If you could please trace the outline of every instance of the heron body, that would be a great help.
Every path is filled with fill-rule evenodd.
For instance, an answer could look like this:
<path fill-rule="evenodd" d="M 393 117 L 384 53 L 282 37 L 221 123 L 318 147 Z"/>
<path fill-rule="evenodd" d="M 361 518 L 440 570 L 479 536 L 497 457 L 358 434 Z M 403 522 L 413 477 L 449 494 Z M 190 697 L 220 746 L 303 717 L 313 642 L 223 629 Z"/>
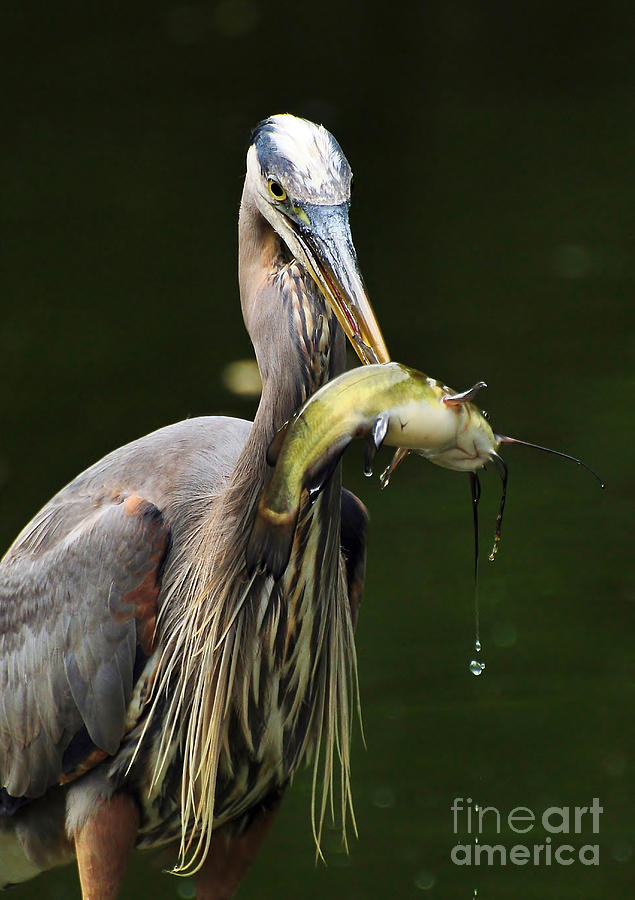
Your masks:
<path fill-rule="evenodd" d="M 353 626 L 363 580 L 366 518 L 362 505 L 342 488 L 338 469 L 316 502 L 302 507 L 288 567 L 277 581 L 265 573 L 246 574 L 245 550 L 260 495 L 267 479 L 266 450 L 276 431 L 315 390 L 345 368 L 345 332 L 365 363 L 389 358 L 361 281 L 348 226 L 351 169 L 336 142 L 325 129 L 291 116 L 276 116 L 261 124 L 251 139 L 239 224 L 239 276 L 243 316 L 254 345 L 264 386 L 254 423 L 222 417 L 195 418 L 155 432 L 109 454 L 60 491 L 22 531 L 0 564 L 0 888 L 77 857 L 84 897 L 101 900 L 117 896 L 129 850 L 177 843 L 181 870 L 200 871 L 197 897 L 231 897 L 254 855 L 290 777 L 305 760 L 322 769 L 324 787 L 313 819 L 317 836 L 338 753 L 343 765 L 343 814 L 349 799 L 349 747 L 354 666 Z"/>

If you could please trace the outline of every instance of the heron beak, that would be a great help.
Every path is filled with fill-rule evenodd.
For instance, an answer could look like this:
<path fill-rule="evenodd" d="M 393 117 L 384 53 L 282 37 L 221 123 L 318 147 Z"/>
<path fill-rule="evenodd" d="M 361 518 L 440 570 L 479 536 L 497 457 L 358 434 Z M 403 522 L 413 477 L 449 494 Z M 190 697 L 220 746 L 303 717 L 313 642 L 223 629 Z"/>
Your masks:
<path fill-rule="evenodd" d="M 348 220 L 348 203 L 331 206 L 306 205 L 301 209 L 296 210 L 297 218 L 289 222 L 306 258 L 305 262 L 313 278 L 333 310 L 346 335 L 363 363 L 389 362 L 390 358 L 382 333 L 369 299 L 359 267 Z"/>

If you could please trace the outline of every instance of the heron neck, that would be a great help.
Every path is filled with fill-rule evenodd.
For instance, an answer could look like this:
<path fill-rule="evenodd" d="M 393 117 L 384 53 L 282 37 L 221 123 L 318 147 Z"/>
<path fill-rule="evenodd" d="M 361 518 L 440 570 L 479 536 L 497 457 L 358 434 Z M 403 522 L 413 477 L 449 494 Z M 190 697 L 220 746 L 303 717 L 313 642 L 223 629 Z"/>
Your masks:
<path fill-rule="evenodd" d="M 276 258 L 280 255 L 280 239 L 270 225 L 260 213 L 246 191 L 246 185 L 241 202 L 238 224 L 238 275 L 242 310 L 247 330 L 250 330 L 249 322 L 251 309 L 256 295 L 263 282 L 273 270 Z"/>
<path fill-rule="evenodd" d="M 343 371 L 345 364 L 345 339 L 342 331 L 319 289 L 304 267 L 291 257 L 285 245 L 255 207 L 243 199 L 239 220 L 239 279 L 244 320 L 253 343 L 263 383 L 262 395 L 246 450 L 262 459 L 275 432 L 288 420 L 304 401 L 324 383 Z"/>

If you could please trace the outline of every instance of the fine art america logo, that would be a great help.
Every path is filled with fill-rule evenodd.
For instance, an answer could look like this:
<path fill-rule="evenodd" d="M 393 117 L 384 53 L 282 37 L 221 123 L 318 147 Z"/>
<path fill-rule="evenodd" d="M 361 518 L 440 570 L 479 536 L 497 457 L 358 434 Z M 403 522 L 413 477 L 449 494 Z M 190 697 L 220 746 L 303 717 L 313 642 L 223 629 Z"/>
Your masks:
<path fill-rule="evenodd" d="M 521 865 L 549 866 L 554 864 L 566 866 L 578 863 L 588 866 L 599 866 L 599 844 L 580 844 L 580 837 L 571 844 L 572 836 L 591 831 L 595 835 L 599 834 L 599 817 L 604 811 L 596 797 L 589 806 L 551 806 L 538 813 L 524 806 L 515 807 L 505 814 L 495 807 L 474 805 L 471 798 L 456 797 L 452 803 L 453 831 L 455 835 L 467 833 L 469 843 L 456 843 L 449 854 L 453 863 L 460 866 L 499 865 Z M 501 826 L 515 835 L 528 835 L 512 847 L 499 843 L 485 843 L 481 840 L 484 830 L 501 835 Z"/>

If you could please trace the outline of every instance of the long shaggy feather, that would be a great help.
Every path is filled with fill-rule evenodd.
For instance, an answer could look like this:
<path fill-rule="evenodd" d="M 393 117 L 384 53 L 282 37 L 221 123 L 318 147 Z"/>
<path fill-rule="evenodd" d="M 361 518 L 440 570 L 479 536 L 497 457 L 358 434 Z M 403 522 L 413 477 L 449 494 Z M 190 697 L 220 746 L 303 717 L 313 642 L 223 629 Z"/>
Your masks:
<path fill-rule="evenodd" d="M 334 814 L 333 788 L 337 754 L 340 765 L 341 812 L 344 841 L 349 810 L 355 828 L 350 781 L 351 710 L 358 690 L 353 630 L 340 549 L 339 472 L 315 505 L 302 509 L 289 565 L 280 582 L 261 574 L 246 576 L 244 553 L 264 477 L 264 457 L 260 462 L 262 477 L 254 477 L 254 458 L 246 447 L 226 488 L 215 498 L 206 498 L 210 514 L 204 528 L 195 530 L 173 566 L 175 576 L 169 584 L 159 619 L 160 641 L 163 649 L 145 732 L 154 716 L 164 709 L 160 744 L 151 791 L 158 790 L 178 747 L 182 756 L 181 827 L 178 874 L 194 874 L 206 859 L 214 826 L 238 817 L 276 788 L 285 785 L 304 760 L 313 761 L 312 827 L 319 855 L 323 822 L 328 806 Z M 248 765 L 261 765 L 255 785 L 238 790 L 236 784 L 246 755 Z M 235 729 L 229 734 L 230 722 L 239 722 L 243 745 L 237 748 Z M 218 795 L 219 777 L 233 789 Z M 256 707 L 259 726 L 255 728 L 249 709 Z"/>

